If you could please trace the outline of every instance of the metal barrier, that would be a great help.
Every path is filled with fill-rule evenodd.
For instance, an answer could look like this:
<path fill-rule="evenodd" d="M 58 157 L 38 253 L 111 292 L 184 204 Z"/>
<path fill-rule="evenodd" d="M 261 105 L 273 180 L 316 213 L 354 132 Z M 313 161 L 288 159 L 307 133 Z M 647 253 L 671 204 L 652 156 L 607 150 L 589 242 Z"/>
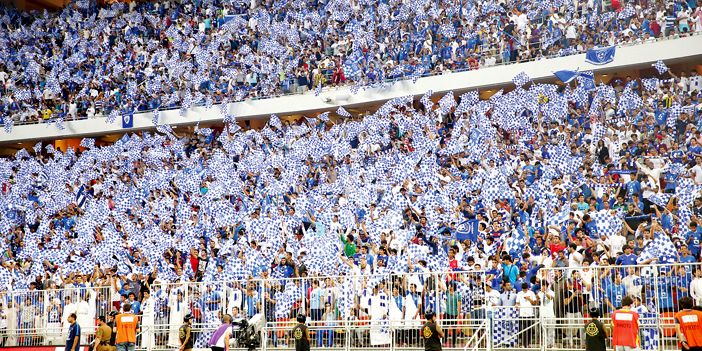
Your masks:
<path fill-rule="evenodd" d="M 519 348 L 538 350 L 581 350 L 585 341 L 584 326 L 590 319 L 587 311 L 594 306 L 603 311 L 602 322 L 607 325 L 612 311 L 618 308 L 624 295 L 632 296 L 635 302 L 631 309 L 640 313 L 642 349 L 647 350 L 677 350 L 673 317 L 681 297 L 692 296 L 697 304 L 702 303 L 702 268 L 699 263 L 635 266 L 612 266 L 603 261 L 602 266 L 582 268 L 542 268 L 530 279 L 522 274 L 515 282 L 514 290 L 498 292 L 498 287 L 508 285 L 501 277 L 511 268 L 470 272 L 414 273 L 355 276 L 260 279 L 212 283 L 153 284 L 149 296 L 141 296 L 141 306 L 137 305 L 142 327 L 137 343 L 137 349 L 155 350 L 179 347 L 178 330 L 186 313 L 194 314 L 192 329 L 196 348 L 205 348 L 213 331 L 220 323 L 220 319 L 226 312 L 237 318 L 247 318 L 259 313 L 266 317 L 261 349 L 288 349 L 294 347 L 294 339 L 290 333 L 296 323 L 294 317 L 299 313 L 307 314 L 313 348 L 367 350 L 383 348 L 412 350 L 424 348 L 420 331 L 423 311 L 430 308 L 436 311 L 445 334 L 444 347 L 448 349 L 479 350 L 505 350 Z M 37 290 L 0 293 L 0 311 L 6 324 L 0 346 L 64 345 L 68 330 L 67 315 L 75 312 L 82 330 L 81 343 L 86 346 L 94 340 L 96 319 L 128 301 L 111 301 L 120 294 L 112 287 L 81 287 L 61 290 Z"/>

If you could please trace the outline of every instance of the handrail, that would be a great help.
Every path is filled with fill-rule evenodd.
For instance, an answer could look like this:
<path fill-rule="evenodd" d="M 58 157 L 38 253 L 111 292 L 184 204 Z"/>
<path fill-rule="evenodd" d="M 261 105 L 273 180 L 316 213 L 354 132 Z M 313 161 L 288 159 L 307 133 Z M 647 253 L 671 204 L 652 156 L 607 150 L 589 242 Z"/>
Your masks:
<path fill-rule="evenodd" d="M 478 332 L 482 330 L 486 330 L 490 327 L 488 325 L 489 321 L 490 320 L 486 318 L 480 325 L 471 337 L 466 344 L 463 351 L 467 351 L 469 346 L 473 345 L 472 349 L 470 350 L 475 351 L 476 351 L 478 346 L 486 336 L 489 333 L 480 333 Z M 474 339 L 480 334 L 480 338 L 476 341 L 474 343 Z"/>

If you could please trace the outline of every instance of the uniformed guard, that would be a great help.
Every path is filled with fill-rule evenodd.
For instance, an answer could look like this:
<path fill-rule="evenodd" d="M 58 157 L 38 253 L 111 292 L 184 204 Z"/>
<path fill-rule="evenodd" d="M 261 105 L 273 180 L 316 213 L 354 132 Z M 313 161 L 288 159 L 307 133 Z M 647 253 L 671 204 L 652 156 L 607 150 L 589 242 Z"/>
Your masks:
<path fill-rule="evenodd" d="M 311 338 L 310 339 L 309 328 L 305 324 L 306 320 L 306 316 L 303 314 L 298 314 L 297 319 L 298 323 L 293 329 L 292 333 L 295 343 L 296 351 L 309 351 Z"/>
<path fill-rule="evenodd" d="M 606 346 L 607 330 L 602 322 L 598 320 L 600 314 L 599 309 L 595 308 L 591 308 L 589 311 L 590 317 L 592 318 L 590 322 L 587 323 L 585 327 L 586 341 L 586 351 L 606 351 Z"/>
<path fill-rule="evenodd" d="M 184 324 L 180 327 L 179 332 L 179 339 L 181 343 L 180 351 L 191 351 L 193 347 L 193 337 L 191 333 L 191 322 L 193 318 L 192 314 L 189 313 L 184 316 Z"/>
<path fill-rule="evenodd" d="M 433 310 L 427 310 L 425 313 L 425 317 L 427 321 L 422 329 L 422 336 L 424 339 L 425 351 L 441 351 L 442 349 L 441 338 L 443 338 L 444 334 L 440 326 L 436 322 L 436 316 Z"/>

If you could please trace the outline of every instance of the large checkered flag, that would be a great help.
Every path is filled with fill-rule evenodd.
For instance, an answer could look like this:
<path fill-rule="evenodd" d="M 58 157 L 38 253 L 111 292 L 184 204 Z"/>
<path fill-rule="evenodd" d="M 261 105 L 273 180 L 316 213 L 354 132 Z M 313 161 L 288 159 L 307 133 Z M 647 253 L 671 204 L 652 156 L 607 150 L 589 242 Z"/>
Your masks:
<path fill-rule="evenodd" d="M 668 71 L 669 69 L 664 63 L 662 60 L 659 60 L 652 66 L 659 72 L 657 73 L 662 74 Z"/>
<path fill-rule="evenodd" d="M 677 258 L 677 252 L 674 245 L 668 236 L 668 235 L 662 232 L 659 232 L 654 234 L 655 239 L 647 245 L 637 259 L 638 264 L 650 259 L 657 259 L 659 263 L 663 263 L 667 264 L 676 262 Z"/>
<path fill-rule="evenodd" d="M 344 108 L 340 106 L 337 110 L 336 113 L 338 115 L 344 117 L 351 117 L 351 114 L 344 109 Z"/>
<path fill-rule="evenodd" d="M 530 77 L 524 72 L 520 72 L 517 76 L 513 77 L 512 81 L 517 87 L 521 87 L 531 81 Z"/>

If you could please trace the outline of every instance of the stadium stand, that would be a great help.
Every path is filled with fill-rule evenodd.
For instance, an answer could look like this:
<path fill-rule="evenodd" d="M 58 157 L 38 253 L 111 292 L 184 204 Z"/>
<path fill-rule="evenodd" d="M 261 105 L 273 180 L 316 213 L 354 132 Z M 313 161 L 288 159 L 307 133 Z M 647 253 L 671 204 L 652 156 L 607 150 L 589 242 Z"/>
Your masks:
<path fill-rule="evenodd" d="M 642 318 L 643 349 L 674 348 L 672 317 L 683 295 L 702 303 L 702 271 L 699 267 L 702 200 L 702 140 L 700 121 L 702 79 L 697 69 L 674 72 L 659 60 L 647 76 L 596 84 L 591 72 L 561 71 L 556 76 L 567 84 L 536 84 L 525 72 L 513 77 L 514 88 L 481 100 L 477 91 L 394 98 L 362 116 L 345 110 L 292 120 L 272 116 L 264 128 L 243 129 L 225 114 L 223 127 L 195 128 L 193 132 L 178 132 L 165 123 L 154 132 L 129 133 L 109 146 L 85 137 L 79 147 L 61 150 L 44 141 L 0 160 L 0 232 L 3 236 L 0 275 L 0 346 L 24 347 L 65 343 L 68 314 L 76 312 L 84 346 L 94 338 L 95 320 L 129 302 L 145 328 L 138 345 L 147 350 L 180 347 L 176 333 L 186 313 L 194 315 L 195 348 L 205 348 L 223 313 L 249 319 L 260 313 L 265 315 L 264 348 L 291 347 L 290 324 L 299 312 L 310 317 L 315 346 L 346 348 L 421 347 L 418 331 L 424 310 L 435 310 L 445 324 L 447 347 L 546 348 L 583 349 L 583 323 L 591 307 L 600 309 L 606 319 L 626 295 L 631 295 Z M 334 85 L 374 86 L 441 73 L 588 52 L 588 58 L 604 65 L 616 44 L 653 41 L 662 36 L 682 37 L 701 30 L 701 8 L 687 2 L 610 4 L 561 2 L 505 3 L 438 2 L 308 1 L 221 4 L 213 1 L 115 4 L 103 8 L 85 0 L 74 2 L 57 14 L 23 13 L 7 9 L 2 17 L 3 122 L 9 134 L 13 125 L 41 121 L 58 125 L 68 120 L 106 116 L 109 123 L 125 113 L 192 106 L 280 96 Z"/>

